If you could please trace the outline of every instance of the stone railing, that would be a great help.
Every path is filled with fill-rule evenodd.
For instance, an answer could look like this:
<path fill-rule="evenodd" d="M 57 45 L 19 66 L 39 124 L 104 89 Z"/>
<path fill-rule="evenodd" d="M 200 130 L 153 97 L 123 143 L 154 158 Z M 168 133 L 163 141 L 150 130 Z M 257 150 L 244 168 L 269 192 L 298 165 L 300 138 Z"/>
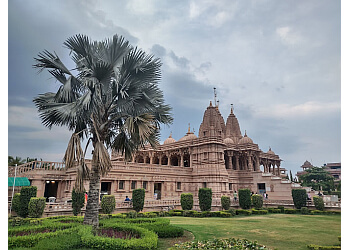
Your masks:
<path fill-rule="evenodd" d="M 31 171 L 36 170 L 40 170 L 61 171 L 65 170 L 65 164 L 61 162 L 38 161 L 37 161 L 31 161 L 33 162 L 26 163 L 19 166 L 17 166 L 16 175 L 22 175 Z M 8 177 L 13 177 L 15 174 L 15 166 L 9 166 L 8 169 Z"/>

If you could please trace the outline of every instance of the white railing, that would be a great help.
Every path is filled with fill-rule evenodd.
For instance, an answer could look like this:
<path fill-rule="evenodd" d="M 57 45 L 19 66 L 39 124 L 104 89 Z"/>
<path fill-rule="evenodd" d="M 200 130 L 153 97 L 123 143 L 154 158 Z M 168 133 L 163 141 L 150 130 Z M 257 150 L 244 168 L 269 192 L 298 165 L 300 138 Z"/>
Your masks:
<path fill-rule="evenodd" d="M 22 175 L 31 171 L 36 170 L 44 170 L 57 171 L 61 171 L 65 170 L 65 164 L 61 162 L 38 161 L 31 161 L 33 162 L 26 163 L 19 166 L 17 166 L 17 175 Z M 15 172 L 15 166 L 9 166 L 8 169 L 8 177 L 13 177 Z"/>

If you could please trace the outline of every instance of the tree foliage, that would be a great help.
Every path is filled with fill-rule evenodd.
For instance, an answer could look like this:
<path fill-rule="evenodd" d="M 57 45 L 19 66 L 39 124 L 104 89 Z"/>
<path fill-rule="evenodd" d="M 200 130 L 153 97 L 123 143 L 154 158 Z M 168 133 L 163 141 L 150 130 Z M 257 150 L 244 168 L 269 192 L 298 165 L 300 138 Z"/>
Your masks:
<path fill-rule="evenodd" d="M 76 216 L 81 213 L 81 209 L 84 205 L 85 201 L 85 192 L 79 192 L 74 188 L 73 187 L 72 194 L 72 207 L 74 216 Z"/>
<path fill-rule="evenodd" d="M 248 189 L 241 189 L 238 191 L 239 201 L 239 206 L 243 209 L 250 209 L 251 207 L 251 191 Z"/>
<path fill-rule="evenodd" d="M 33 100 L 37 108 L 43 125 L 49 128 L 53 126 L 66 126 L 72 133 L 64 158 L 65 163 L 67 168 L 77 167 L 77 176 L 76 187 L 77 191 L 82 191 L 84 187 L 82 183 L 85 178 L 90 178 L 89 193 L 85 214 L 84 223 L 98 226 L 98 200 L 101 176 L 110 170 L 111 164 L 108 149 L 114 150 L 124 155 L 126 159 L 130 159 L 135 150 L 148 143 L 152 146 L 157 146 L 159 139 L 160 124 L 168 124 L 172 122 L 170 106 L 165 104 L 163 93 L 158 87 L 161 77 L 161 64 L 160 59 L 148 54 L 137 48 L 133 48 L 123 37 L 115 35 L 110 39 L 99 41 L 91 41 L 89 37 L 80 34 L 69 38 L 64 42 L 64 46 L 69 50 L 71 58 L 75 64 L 74 70 L 67 68 L 58 55 L 45 50 L 36 56 L 34 67 L 40 71 L 47 70 L 60 85 L 56 93 L 49 92 L 39 95 Z M 85 163 L 85 154 L 87 146 L 82 150 L 81 143 L 82 139 L 87 139 L 87 144 L 92 143 L 93 153 L 90 172 Z"/>
<path fill-rule="evenodd" d="M 299 177 L 303 187 L 304 186 L 311 187 L 315 190 L 321 190 L 322 186 L 322 190 L 329 191 L 334 189 L 334 177 L 322 167 L 313 167 L 304 171 L 307 172 Z"/>
<path fill-rule="evenodd" d="M 16 166 L 17 163 L 17 167 L 18 166 L 22 164 L 26 163 L 26 160 L 21 158 L 22 157 L 15 156 L 17 157 L 9 156 L 8 157 L 8 166 Z"/>
<path fill-rule="evenodd" d="M 307 194 L 305 189 L 292 189 L 292 196 L 294 205 L 297 209 L 301 209 L 301 207 L 305 207 L 306 206 L 307 198 Z"/>

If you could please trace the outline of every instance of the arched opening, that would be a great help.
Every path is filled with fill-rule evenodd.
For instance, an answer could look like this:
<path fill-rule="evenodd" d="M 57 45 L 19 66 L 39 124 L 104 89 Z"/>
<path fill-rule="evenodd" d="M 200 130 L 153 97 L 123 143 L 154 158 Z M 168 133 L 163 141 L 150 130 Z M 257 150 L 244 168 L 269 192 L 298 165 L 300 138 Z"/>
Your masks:
<path fill-rule="evenodd" d="M 175 154 L 171 156 L 170 161 L 171 165 L 174 166 L 179 166 L 179 159 L 178 155 Z"/>
<path fill-rule="evenodd" d="M 183 166 L 186 167 L 190 167 L 190 155 L 187 153 L 185 153 L 183 157 Z"/>
<path fill-rule="evenodd" d="M 135 158 L 135 162 L 138 163 L 144 163 L 144 159 L 143 156 L 139 155 Z"/>
<path fill-rule="evenodd" d="M 156 155 L 153 159 L 153 164 L 159 164 L 159 159 Z"/>
<path fill-rule="evenodd" d="M 168 163 L 168 157 L 165 155 L 163 155 L 161 159 L 161 165 L 167 165 Z"/>
<path fill-rule="evenodd" d="M 150 164 L 150 157 L 148 156 L 146 156 L 145 161 L 145 163 Z"/>
<path fill-rule="evenodd" d="M 230 158 L 225 154 L 224 156 L 225 164 L 225 168 L 228 169 L 229 169 L 229 162 Z"/>

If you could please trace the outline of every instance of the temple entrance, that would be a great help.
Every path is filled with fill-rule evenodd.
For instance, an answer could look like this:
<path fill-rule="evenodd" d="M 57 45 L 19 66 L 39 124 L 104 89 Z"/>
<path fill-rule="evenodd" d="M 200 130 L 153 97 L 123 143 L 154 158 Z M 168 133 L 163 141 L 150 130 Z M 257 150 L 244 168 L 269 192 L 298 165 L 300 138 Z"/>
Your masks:
<path fill-rule="evenodd" d="M 160 200 L 161 198 L 161 183 L 154 183 L 154 197 L 156 200 Z"/>
<path fill-rule="evenodd" d="M 46 181 L 45 187 L 44 196 L 45 197 L 47 202 L 49 202 L 49 197 L 55 197 L 55 199 L 50 199 L 51 201 L 55 201 L 57 197 L 58 182 L 53 180 L 51 181 Z"/>
<path fill-rule="evenodd" d="M 266 192 L 266 190 L 265 183 L 257 183 L 258 193 L 262 195 L 264 195 L 262 194 Z"/>
<path fill-rule="evenodd" d="M 101 182 L 100 200 L 102 200 L 102 198 L 104 195 L 108 195 L 111 194 L 111 182 Z"/>

